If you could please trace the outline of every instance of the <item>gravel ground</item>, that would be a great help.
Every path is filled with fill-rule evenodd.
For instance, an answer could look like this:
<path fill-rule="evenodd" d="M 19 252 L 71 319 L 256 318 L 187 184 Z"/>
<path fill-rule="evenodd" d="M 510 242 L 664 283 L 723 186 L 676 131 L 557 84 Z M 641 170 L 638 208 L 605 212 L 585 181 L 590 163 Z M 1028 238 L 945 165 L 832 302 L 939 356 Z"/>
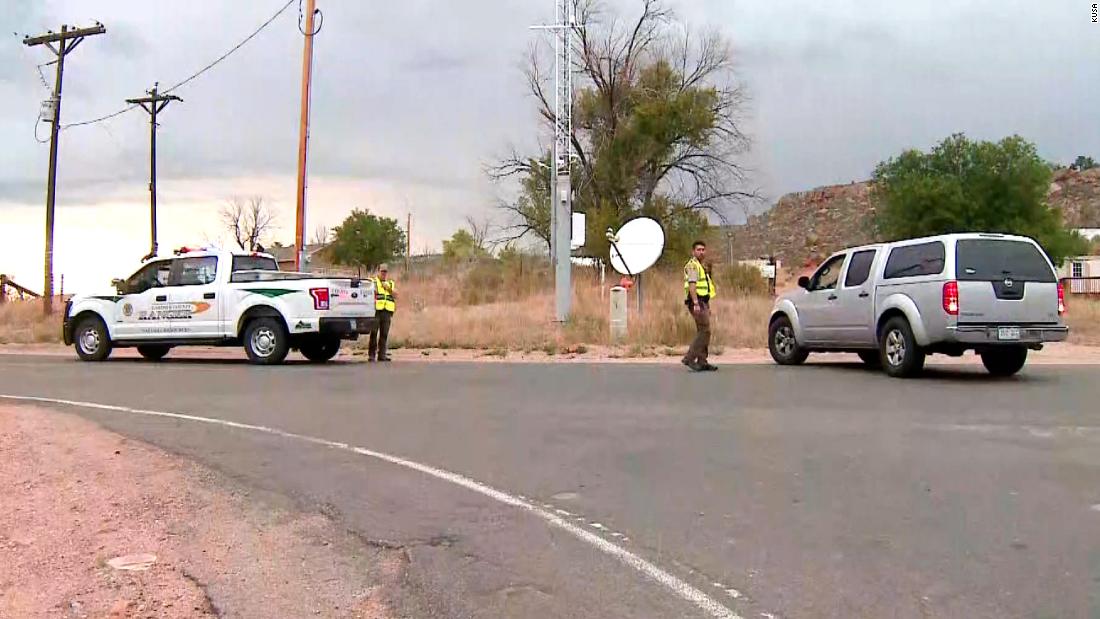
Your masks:
<path fill-rule="evenodd" d="M 378 619 L 391 617 L 407 564 L 403 551 L 368 546 L 321 514 L 302 514 L 277 496 L 260 496 L 196 464 L 106 431 L 78 417 L 31 408 L 0 406 L 0 617 L 10 619 L 48 617 L 173 618 L 210 617 L 355 617 Z M 136 554 L 155 555 L 155 562 L 146 570 L 115 569 L 112 560 Z"/>

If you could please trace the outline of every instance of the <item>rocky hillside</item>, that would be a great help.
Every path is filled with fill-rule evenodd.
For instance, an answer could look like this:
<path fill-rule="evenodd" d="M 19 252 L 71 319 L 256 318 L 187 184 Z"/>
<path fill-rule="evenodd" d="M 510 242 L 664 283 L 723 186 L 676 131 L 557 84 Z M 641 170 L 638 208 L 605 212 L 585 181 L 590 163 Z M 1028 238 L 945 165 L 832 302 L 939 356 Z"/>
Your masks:
<path fill-rule="evenodd" d="M 873 221 L 875 212 L 869 181 L 844 185 L 821 187 L 808 191 L 783 195 L 773 208 L 763 214 L 752 217 L 746 225 L 729 228 L 733 233 L 733 250 L 736 258 L 747 259 L 775 254 L 785 265 L 798 266 L 819 258 L 839 248 L 874 241 L 875 237 Z"/>
<path fill-rule="evenodd" d="M 1070 228 L 1100 228 L 1100 167 L 1084 171 L 1062 170 L 1056 172 L 1051 187 L 1050 200 L 1052 205 L 1061 209 L 1064 220 Z"/>
<path fill-rule="evenodd" d="M 840 248 L 877 241 L 874 228 L 875 210 L 870 182 L 865 182 L 822 187 L 808 191 L 784 195 L 771 210 L 750 219 L 747 224 L 723 229 L 722 233 L 733 232 L 732 245 L 735 259 L 751 259 L 774 254 L 785 264 L 794 267 L 817 261 Z M 1071 227 L 1100 228 L 1100 168 L 1085 171 L 1061 170 L 1055 173 L 1050 192 L 1050 205 L 1062 210 L 1065 221 Z M 727 243 L 724 237 L 718 246 L 725 248 Z"/>

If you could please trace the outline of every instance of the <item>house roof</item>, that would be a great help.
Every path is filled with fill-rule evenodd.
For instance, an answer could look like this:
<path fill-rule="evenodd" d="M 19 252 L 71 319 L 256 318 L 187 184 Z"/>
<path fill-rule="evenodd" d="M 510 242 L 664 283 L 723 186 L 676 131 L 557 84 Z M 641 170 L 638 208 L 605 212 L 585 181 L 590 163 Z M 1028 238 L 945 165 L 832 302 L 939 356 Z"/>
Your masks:
<path fill-rule="evenodd" d="M 268 252 L 275 257 L 278 262 L 293 262 L 297 251 L 295 245 L 289 246 L 280 246 L 268 248 Z M 326 248 L 329 244 L 308 244 L 304 247 L 307 258 Z"/>

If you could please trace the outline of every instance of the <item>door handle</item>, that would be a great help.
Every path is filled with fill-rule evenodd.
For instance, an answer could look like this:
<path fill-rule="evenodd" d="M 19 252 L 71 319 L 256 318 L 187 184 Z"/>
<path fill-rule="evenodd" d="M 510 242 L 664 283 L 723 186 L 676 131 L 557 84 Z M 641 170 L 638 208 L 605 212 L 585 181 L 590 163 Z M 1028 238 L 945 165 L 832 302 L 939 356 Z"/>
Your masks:
<path fill-rule="evenodd" d="M 866 298 L 870 296 L 868 292 L 864 291 L 859 294 L 859 298 Z"/>
<path fill-rule="evenodd" d="M 167 300 L 167 296 L 165 295 L 159 295 L 155 297 L 155 300 L 159 302 L 163 302 Z"/>
<path fill-rule="evenodd" d="M 833 294 L 827 297 L 827 300 L 832 301 L 837 299 L 838 298 L 837 295 Z"/>
<path fill-rule="evenodd" d="M 203 298 L 206 299 L 215 299 L 217 294 L 213 292 L 209 292 L 204 294 Z"/>

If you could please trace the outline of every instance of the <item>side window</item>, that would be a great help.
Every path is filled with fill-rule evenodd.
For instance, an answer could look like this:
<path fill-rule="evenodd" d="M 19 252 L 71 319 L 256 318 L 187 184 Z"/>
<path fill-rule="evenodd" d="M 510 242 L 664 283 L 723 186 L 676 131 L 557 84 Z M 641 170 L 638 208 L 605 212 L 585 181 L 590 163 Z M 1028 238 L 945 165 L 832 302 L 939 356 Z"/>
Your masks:
<path fill-rule="evenodd" d="M 218 258 L 214 256 L 207 256 L 178 259 L 177 274 L 171 285 L 182 286 L 205 285 L 215 282 Z"/>
<path fill-rule="evenodd" d="M 127 280 L 127 290 L 129 294 L 138 294 L 150 289 L 161 287 L 168 285 L 171 267 L 171 261 L 158 261 L 147 265 L 142 268 Z"/>
<path fill-rule="evenodd" d="M 866 282 L 870 274 L 871 268 L 876 254 L 876 250 L 857 251 L 853 256 L 848 268 L 844 286 L 849 287 L 861 286 Z"/>
<path fill-rule="evenodd" d="M 942 274 L 945 264 L 945 247 L 941 241 L 897 247 L 891 250 L 884 272 L 884 279 Z"/>
<path fill-rule="evenodd" d="M 819 268 L 810 282 L 809 291 L 831 290 L 836 288 L 839 281 L 840 275 L 846 255 L 842 254 L 832 258 Z"/>

